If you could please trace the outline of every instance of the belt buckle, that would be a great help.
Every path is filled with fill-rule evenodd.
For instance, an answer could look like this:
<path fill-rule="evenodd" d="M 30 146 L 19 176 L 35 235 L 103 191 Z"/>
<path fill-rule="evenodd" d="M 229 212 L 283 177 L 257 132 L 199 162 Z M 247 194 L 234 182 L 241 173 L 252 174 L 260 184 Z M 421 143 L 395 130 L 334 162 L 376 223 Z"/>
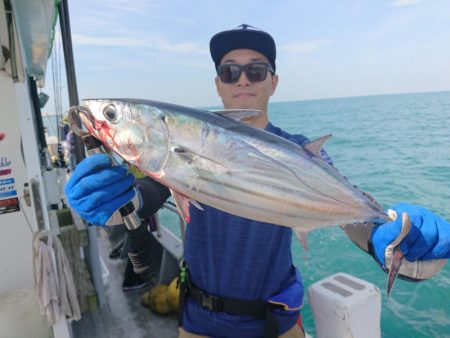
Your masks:
<path fill-rule="evenodd" d="M 203 295 L 202 300 L 202 305 L 207 308 L 211 311 L 216 312 L 220 312 L 222 309 L 221 303 L 221 299 L 218 297 L 211 295 Z"/>

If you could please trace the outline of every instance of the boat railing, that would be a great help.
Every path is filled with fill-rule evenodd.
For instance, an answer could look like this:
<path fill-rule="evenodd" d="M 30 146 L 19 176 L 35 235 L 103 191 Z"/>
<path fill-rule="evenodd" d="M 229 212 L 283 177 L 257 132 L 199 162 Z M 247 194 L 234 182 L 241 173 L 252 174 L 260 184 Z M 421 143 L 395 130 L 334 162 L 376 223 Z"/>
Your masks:
<path fill-rule="evenodd" d="M 160 222 L 159 211 L 155 215 L 156 230 L 151 228 L 154 239 L 158 242 L 162 249 L 159 267 L 158 283 L 167 284 L 171 282 L 174 277 L 178 275 L 179 265 L 183 255 L 183 242 L 185 235 L 186 224 L 185 224 L 184 220 L 179 213 L 174 203 L 168 200 L 161 208 L 163 210 L 165 209 L 177 215 L 181 236 L 179 237 L 172 232 L 169 228 Z"/>
<path fill-rule="evenodd" d="M 182 243 L 184 243 L 186 224 L 182 216 L 180 215 L 176 206 L 172 201 L 168 201 L 166 202 L 165 202 L 161 208 L 161 209 L 165 209 L 170 211 L 178 216 L 181 239 Z M 155 215 L 156 230 L 156 235 L 157 237 L 161 237 L 161 232 L 160 227 L 159 216 L 157 212 Z"/>

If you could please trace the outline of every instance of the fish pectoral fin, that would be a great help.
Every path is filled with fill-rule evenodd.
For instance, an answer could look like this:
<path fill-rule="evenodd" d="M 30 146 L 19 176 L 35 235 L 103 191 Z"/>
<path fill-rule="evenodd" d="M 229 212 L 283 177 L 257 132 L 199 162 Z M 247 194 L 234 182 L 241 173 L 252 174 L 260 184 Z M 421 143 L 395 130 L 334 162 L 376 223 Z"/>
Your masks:
<path fill-rule="evenodd" d="M 320 152 L 324 144 L 330 139 L 332 135 L 330 134 L 329 134 L 319 138 L 304 145 L 305 150 L 306 149 L 315 155 L 319 157 L 321 157 Z"/>
<path fill-rule="evenodd" d="M 235 146 L 232 150 L 225 154 L 226 163 L 244 162 L 247 163 L 246 167 L 242 169 L 234 168 L 230 165 L 229 173 L 236 175 L 248 175 L 252 177 L 256 175 L 275 177 L 279 176 L 281 178 L 286 177 L 286 175 L 291 175 L 296 177 L 295 172 L 287 165 L 278 159 L 263 153 L 252 145 L 242 141 L 240 145 Z"/>
<path fill-rule="evenodd" d="M 220 116 L 222 116 L 230 118 L 239 122 L 241 122 L 246 119 L 249 118 L 256 117 L 262 114 L 262 110 L 250 109 L 227 109 L 223 110 L 219 110 L 209 111 Z"/>
<path fill-rule="evenodd" d="M 172 195 L 179 213 L 188 224 L 190 221 L 189 204 L 191 204 L 200 210 L 204 210 L 198 202 L 194 200 L 171 189 L 170 190 Z"/>
<path fill-rule="evenodd" d="M 300 228 L 293 228 L 294 232 L 294 233 L 299 241 L 303 247 L 305 251 L 308 251 L 309 247 L 308 246 L 307 239 L 308 231 Z"/>
<path fill-rule="evenodd" d="M 171 151 L 184 161 L 185 163 L 189 165 L 193 165 L 194 162 L 201 167 L 205 164 L 201 165 L 199 164 L 202 163 L 212 163 L 218 167 L 219 167 L 223 168 L 221 169 L 227 171 L 228 169 L 223 164 L 219 163 L 213 159 L 207 157 L 197 153 L 191 150 L 181 146 L 175 146 L 173 147 L 172 147 Z"/>
<path fill-rule="evenodd" d="M 180 158 L 184 160 L 186 163 L 191 164 L 199 155 L 195 153 L 184 147 L 180 146 L 175 146 L 170 150 Z"/>

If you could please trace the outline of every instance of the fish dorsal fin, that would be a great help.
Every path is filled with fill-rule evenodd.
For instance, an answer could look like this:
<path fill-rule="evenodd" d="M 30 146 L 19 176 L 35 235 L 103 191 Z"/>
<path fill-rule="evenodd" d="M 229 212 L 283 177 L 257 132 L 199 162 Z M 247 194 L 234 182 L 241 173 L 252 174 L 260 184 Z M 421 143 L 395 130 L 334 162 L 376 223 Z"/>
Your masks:
<path fill-rule="evenodd" d="M 306 149 L 315 155 L 319 157 L 321 156 L 320 153 L 321 150 L 324 144 L 330 139 L 332 135 L 330 134 L 323 136 L 303 146 Z"/>
<path fill-rule="evenodd" d="M 173 198 L 180 214 L 186 222 L 187 223 L 191 222 L 190 221 L 189 204 L 190 203 L 199 209 L 203 211 L 203 209 L 200 204 L 196 201 L 171 189 L 170 190 Z"/>
<path fill-rule="evenodd" d="M 210 111 L 213 113 L 218 115 L 227 117 L 240 122 L 245 119 L 248 118 L 252 117 L 256 117 L 262 114 L 262 110 L 250 109 L 227 109 L 223 110 L 218 110 Z"/>

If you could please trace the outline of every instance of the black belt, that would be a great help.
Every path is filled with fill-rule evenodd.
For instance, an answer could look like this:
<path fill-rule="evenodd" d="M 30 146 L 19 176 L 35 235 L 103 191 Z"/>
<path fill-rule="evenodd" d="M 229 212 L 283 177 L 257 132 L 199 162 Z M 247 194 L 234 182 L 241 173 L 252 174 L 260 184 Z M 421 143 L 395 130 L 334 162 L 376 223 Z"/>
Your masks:
<path fill-rule="evenodd" d="M 187 273 L 187 268 L 183 267 L 182 266 L 180 290 L 180 318 L 179 323 L 182 327 L 182 322 L 183 310 L 186 299 L 189 296 L 199 304 L 210 311 L 217 312 L 226 312 L 232 315 L 249 316 L 256 319 L 265 320 L 265 325 L 264 338 L 274 338 L 278 337 L 278 323 L 272 311 L 277 308 L 281 308 L 283 306 L 263 301 L 256 301 L 223 297 L 211 295 L 196 287 L 191 283 Z"/>

